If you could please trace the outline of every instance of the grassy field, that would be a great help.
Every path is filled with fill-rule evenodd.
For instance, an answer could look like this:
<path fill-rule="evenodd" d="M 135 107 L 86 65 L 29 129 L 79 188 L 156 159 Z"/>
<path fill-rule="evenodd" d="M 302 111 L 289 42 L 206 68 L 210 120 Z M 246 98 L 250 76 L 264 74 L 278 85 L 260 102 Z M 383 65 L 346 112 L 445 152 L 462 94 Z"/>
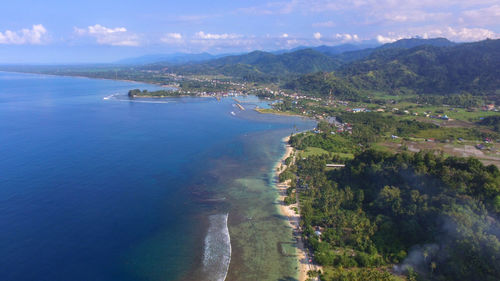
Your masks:
<path fill-rule="evenodd" d="M 306 158 L 310 156 L 327 154 L 328 155 L 336 155 L 343 159 L 354 159 L 354 154 L 350 153 L 332 152 L 327 151 L 321 148 L 313 147 L 308 147 L 304 150 L 300 151 L 299 152 L 300 157 L 302 157 Z"/>
<path fill-rule="evenodd" d="M 300 156 L 306 158 L 310 156 L 318 155 L 329 154 L 329 152 L 323 149 L 315 147 L 307 147 L 306 149 L 300 152 Z"/>
<path fill-rule="evenodd" d="M 274 109 L 268 108 L 264 109 L 262 108 L 258 108 L 254 110 L 258 111 L 257 112 L 265 114 L 273 114 L 291 116 L 299 116 L 303 117 L 303 116 L 298 114 L 294 112 L 284 111 L 278 111 Z"/>
<path fill-rule="evenodd" d="M 350 279 L 343 279 L 346 278 L 345 276 L 354 276 L 358 275 L 356 273 L 363 270 L 371 270 L 369 269 L 351 268 L 352 269 L 341 268 L 323 267 L 324 278 L 328 280 L 352 280 Z M 391 274 L 391 280 L 398 281 L 404 281 L 407 279 L 403 276 L 400 276 Z M 371 269 L 372 270 L 379 271 L 379 272 L 386 271 L 390 271 L 390 269 L 386 267 L 382 267 L 380 268 Z M 354 280 L 361 280 L 359 279 L 351 279 Z M 340 275 L 339 272 L 343 272 Z M 373 273 L 372 274 L 368 274 L 368 275 L 372 275 Z M 339 276 L 343 276 L 345 277 L 341 277 Z"/>
<path fill-rule="evenodd" d="M 402 110 L 407 110 L 412 113 L 418 113 L 419 116 L 425 116 L 425 112 L 429 112 L 430 115 L 447 115 L 449 118 L 459 120 L 471 122 L 475 122 L 479 121 L 481 117 L 486 117 L 496 115 L 500 115 L 500 112 L 478 110 L 470 111 L 464 108 L 459 108 L 440 106 L 423 106 L 415 104 L 409 103 L 401 103 L 393 106 Z"/>

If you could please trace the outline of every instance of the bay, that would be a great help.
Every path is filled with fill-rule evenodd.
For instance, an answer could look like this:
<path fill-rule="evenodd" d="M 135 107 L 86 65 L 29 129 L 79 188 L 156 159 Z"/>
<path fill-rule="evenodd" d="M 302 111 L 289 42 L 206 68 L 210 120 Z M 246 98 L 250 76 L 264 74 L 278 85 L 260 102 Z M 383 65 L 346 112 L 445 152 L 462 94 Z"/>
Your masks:
<path fill-rule="evenodd" d="M 158 86 L 129 82 L 0 72 L 0 280 L 219 280 L 228 274 L 227 280 L 276 280 L 295 277 L 295 259 L 280 256 L 275 243 L 291 240 L 291 233 L 277 211 L 272 169 L 285 150 L 281 139 L 294 131 L 312 128 L 315 122 L 294 117 L 263 115 L 252 110 L 253 106 L 266 104 L 254 97 L 243 99 L 245 111 L 235 108 L 232 98 L 176 98 L 128 100 L 126 91 L 135 88 L 155 90 Z M 224 230 L 226 220 L 231 245 L 229 259 Z M 215 258 L 210 262 L 207 256 L 211 252 Z"/>

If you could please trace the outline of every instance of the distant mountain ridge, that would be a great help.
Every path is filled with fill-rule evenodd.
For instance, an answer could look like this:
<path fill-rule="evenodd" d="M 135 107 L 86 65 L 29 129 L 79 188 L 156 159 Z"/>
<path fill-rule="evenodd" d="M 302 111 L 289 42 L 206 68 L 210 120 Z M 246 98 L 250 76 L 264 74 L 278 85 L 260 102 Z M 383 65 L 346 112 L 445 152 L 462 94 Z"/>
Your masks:
<path fill-rule="evenodd" d="M 353 89 L 357 90 L 358 96 L 360 92 L 381 91 L 397 94 L 434 94 L 443 95 L 463 93 L 470 93 L 476 95 L 495 95 L 500 88 L 500 39 L 494 40 L 457 44 L 450 44 L 442 40 L 434 41 L 438 46 L 428 44 L 416 45 L 412 42 L 400 42 L 391 46 L 403 46 L 394 48 L 382 47 L 372 51 L 364 58 L 343 65 L 333 73 L 316 73 L 304 75 L 287 83 L 285 87 L 290 89 L 297 90 L 315 95 L 327 95 L 331 93 L 340 96 L 353 96 Z M 406 46 L 415 46 L 411 48 L 403 48 Z"/>
<path fill-rule="evenodd" d="M 280 54 L 289 53 L 305 49 L 312 49 L 327 55 L 335 55 L 351 51 L 355 51 L 364 49 L 373 48 L 380 46 L 380 44 L 372 43 L 365 43 L 355 44 L 345 43 L 347 44 L 334 45 L 332 46 L 322 45 L 314 47 L 300 46 L 292 49 L 284 50 L 272 51 L 271 53 L 278 55 Z"/>
<path fill-rule="evenodd" d="M 377 47 L 361 49 L 357 50 L 350 51 L 346 51 L 335 55 L 335 58 L 341 61 L 345 64 L 366 58 L 373 53 L 381 50 L 396 49 L 408 49 L 416 47 L 425 45 L 439 47 L 448 47 L 453 46 L 458 44 L 453 42 L 452 42 L 445 38 L 434 38 L 430 39 L 414 38 L 407 39 L 401 39 L 391 43 L 387 43 Z"/>
<path fill-rule="evenodd" d="M 378 49 L 400 48 L 404 49 L 408 49 L 424 45 L 439 47 L 448 47 L 457 45 L 457 43 L 450 41 L 445 38 L 433 38 L 429 39 L 417 38 L 408 38 L 406 39 L 401 39 L 391 43 L 387 43 L 377 48 Z"/>
<path fill-rule="evenodd" d="M 206 52 L 202 53 L 193 54 L 189 53 L 183 53 L 161 54 L 154 54 L 124 59 L 117 61 L 116 64 L 137 65 L 151 64 L 158 63 L 181 64 L 185 63 L 206 61 L 230 55 L 231 54 L 225 54 L 213 55 L 209 53 Z"/>
<path fill-rule="evenodd" d="M 216 55 L 205 52 L 201 53 L 181 53 L 161 54 L 151 54 L 123 59 L 115 62 L 115 64 L 136 65 L 155 64 L 159 63 L 176 64 L 182 64 L 207 61 L 229 56 L 242 55 L 245 54 L 231 54 L 227 53 L 223 54 L 216 54 Z M 378 46 L 375 44 L 340 44 L 342 45 L 328 46 L 324 45 L 313 47 L 300 46 L 292 49 L 285 49 L 267 52 L 275 55 L 279 55 L 287 53 L 290 53 L 306 49 L 311 49 L 327 55 L 334 55 L 349 51 L 354 51 Z M 255 52 L 265 52 L 263 51 L 252 51 Z"/>
<path fill-rule="evenodd" d="M 268 52 L 256 51 L 242 55 L 228 56 L 200 63 L 194 63 L 183 65 L 172 66 L 169 70 L 176 73 L 187 74 L 223 74 L 229 76 L 238 77 L 246 80 L 257 81 L 276 78 L 296 74 L 302 74 L 320 71 L 332 71 L 339 68 L 342 63 L 333 58 L 317 51 L 310 49 L 304 49 L 293 52 L 276 55 Z"/>
<path fill-rule="evenodd" d="M 321 46 L 312 48 L 300 49 L 295 51 L 279 53 L 278 54 L 261 51 L 254 51 L 246 54 L 226 56 L 219 58 L 201 62 L 194 62 L 182 65 L 178 65 L 170 67 L 170 71 L 185 74 L 223 74 L 229 76 L 241 78 L 245 80 L 252 80 L 259 81 L 267 79 L 274 79 L 290 75 L 297 75 L 322 71 L 330 72 L 338 69 L 342 66 L 351 62 L 364 59 L 375 53 L 382 52 L 386 50 L 402 50 L 423 45 L 443 47 L 444 46 L 453 46 L 456 44 L 443 38 L 427 39 L 414 38 L 412 39 L 405 39 L 373 48 L 357 49 L 367 45 L 360 45 L 346 44 L 335 46 Z"/>
<path fill-rule="evenodd" d="M 222 54 L 214 55 L 207 53 L 191 54 L 187 53 L 157 54 L 148 55 L 120 60 L 116 64 L 139 65 L 156 65 L 160 64 L 167 65 L 178 65 L 187 64 L 194 68 L 204 68 L 192 66 L 197 63 L 207 63 L 207 66 L 221 65 L 217 62 L 222 62 L 226 64 L 243 64 L 256 67 L 257 70 L 267 74 L 276 74 L 273 72 L 292 73 L 304 73 L 308 68 L 312 71 L 318 70 L 323 71 L 330 71 L 345 63 L 364 58 L 376 50 L 382 49 L 405 48 L 410 48 L 421 45 L 444 46 L 452 46 L 454 43 L 444 38 L 427 39 L 413 38 L 411 39 L 404 39 L 391 43 L 380 45 L 373 43 L 351 44 L 344 44 L 332 46 L 323 45 L 315 47 L 309 47 L 301 46 L 287 50 L 279 50 L 270 52 L 260 51 L 254 51 L 249 53 L 239 54 Z M 299 59 L 304 57 L 304 50 L 312 50 L 334 59 L 323 58 L 325 63 L 319 63 L 313 58 L 311 53 L 308 54 L 314 64 L 310 67 L 298 67 L 292 63 L 286 61 L 295 56 Z M 281 58 L 284 68 L 279 70 L 274 69 Z M 270 66 L 265 66 L 265 59 L 269 59 Z M 181 68 L 187 71 L 188 66 Z M 228 58 L 225 60 L 218 60 L 218 59 Z M 271 55 L 278 56 L 284 57 L 274 57 Z M 321 57 L 316 53 L 316 57 Z M 290 66 L 290 70 L 285 66 Z M 210 71 L 216 71 L 214 68 Z"/>
<path fill-rule="evenodd" d="M 391 49 L 383 48 L 373 53 L 365 59 L 341 66 L 339 74 L 349 79 L 351 83 L 360 88 L 367 88 L 384 90 L 391 89 L 410 89 L 418 93 L 450 94 L 465 91 L 474 92 L 480 95 L 482 91 L 491 92 L 500 88 L 500 40 L 487 40 L 471 43 L 455 44 L 451 45 L 447 44 L 438 46 L 428 45 L 421 45 L 407 49 L 395 48 Z"/>

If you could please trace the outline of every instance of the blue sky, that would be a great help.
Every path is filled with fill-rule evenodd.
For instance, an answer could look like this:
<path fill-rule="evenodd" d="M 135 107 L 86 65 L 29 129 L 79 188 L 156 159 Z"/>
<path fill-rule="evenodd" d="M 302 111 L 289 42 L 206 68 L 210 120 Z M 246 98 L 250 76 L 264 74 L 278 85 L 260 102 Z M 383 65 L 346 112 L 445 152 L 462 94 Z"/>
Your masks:
<path fill-rule="evenodd" d="M 182 52 L 195 53 L 203 52 L 218 53 L 284 49 L 300 46 L 331 45 L 346 43 L 359 43 L 370 40 L 385 43 L 402 38 L 420 36 L 425 38 L 442 37 L 461 42 L 500 37 L 500 0 L 405 0 L 300 0 L 266 1 L 257 0 L 239 1 L 214 0 L 210 1 L 191 0 L 177 1 L 142 0 L 138 1 L 75 0 L 71 1 L 52 0 L 38 1 L 15 0 L 3 3 L 0 12 L 0 63 L 50 63 L 111 62 L 123 58 L 147 54 Z"/>

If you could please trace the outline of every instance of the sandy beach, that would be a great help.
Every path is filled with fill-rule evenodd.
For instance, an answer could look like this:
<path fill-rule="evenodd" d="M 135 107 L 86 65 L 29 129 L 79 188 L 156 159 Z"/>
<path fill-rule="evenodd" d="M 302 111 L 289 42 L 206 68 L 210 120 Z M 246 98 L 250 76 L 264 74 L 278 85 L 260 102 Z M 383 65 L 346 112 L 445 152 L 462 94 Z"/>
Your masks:
<path fill-rule="evenodd" d="M 308 261 L 311 259 L 304 246 L 301 236 L 301 230 L 299 226 L 300 220 L 299 212 L 296 213 L 295 209 L 299 210 L 297 204 L 285 205 L 284 199 L 287 195 L 287 189 L 289 186 L 289 181 L 282 183 L 277 182 L 276 186 L 279 193 L 279 199 L 278 197 L 280 215 L 281 214 L 288 217 L 288 222 L 293 231 L 293 235 L 297 242 L 297 258 L 299 274 L 299 281 L 304 281 L 308 278 L 307 273 L 310 270 L 319 270 L 318 266 Z M 290 137 L 285 137 L 282 141 L 285 143 L 286 149 L 285 153 L 275 168 L 276 178 L 279 179 L 279 174 L 287 168 L 285 164 L 285 159 L 292 155 L 294 150 L 288 143 Z"/>

